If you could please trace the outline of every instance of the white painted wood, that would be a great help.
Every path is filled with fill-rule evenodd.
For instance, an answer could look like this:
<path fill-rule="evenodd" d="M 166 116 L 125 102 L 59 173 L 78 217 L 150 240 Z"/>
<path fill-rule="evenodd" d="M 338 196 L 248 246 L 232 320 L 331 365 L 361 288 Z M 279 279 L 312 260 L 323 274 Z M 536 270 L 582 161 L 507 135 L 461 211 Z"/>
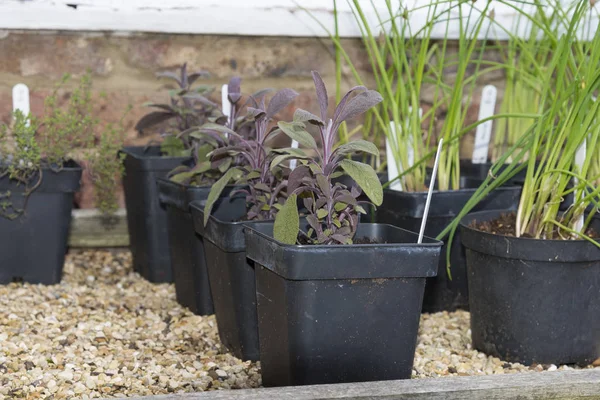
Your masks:
<path fill-rule="evenodd" d="M 491 136 L 493 121 L 488 121 L 477 126 L 472 157 L 472 161 L 474 164 L 478 164 L 487 162 L 489 148 L 489 144 L 491 140 Z M 482 91 L 478 120 L 480 121 L 494 115 L 497 95 L 497 88 L 493 85 L 486 85 Z"/>
<path fill-rule="evenodd" d="M 100 31 L 123 32 L 149 32 L 193 34 L 250 35 L 309 37 L 313 36 L 328 37 L 328 31 L 333 31 L 334 21 L 332 10 L 334 2 L 325 0 L 176 0 L 54 0 L 0 0 L 0 29 Z M 360 37 L 360 31 L 346 1 L 340 1 L 339 6 L 339 32 L 342 37 Z M 516 26 L 524 31 L 524 24 L 513 24 L 517 13 L 514 9 L 504 4 L 495 3 L 493 7 L 496 23 L 504 27 Z M 424 24 L 428 9 L 421 6 L 430 4 L 429 0 L 410 0 L 401 2 L 410 9 L 419 7 L 418 11 L 411 12 L 409 20 L 413 31 Z M 374 31 L 380 30 L 369 0 L 361 0 Z M 495 39 L 505 39 L 509 36 L 502 30 L 492 26 L 488 33 Z M 434 28 L 433 37 L 443 37 L 447 33 L 442 23 Z M 457 38 L 460 26 L 455 21 L 448 32 L 449 38 Z M 372 0 L 376 8 L 383 9 L 386 0 Z M 304 10 L 309 12 L 325 26 L 326 31 Z M 392 0 L 393 7 L 397 8 L 400 0 Z M 484 26 L 480 37 L 484 38 L 487 30 Z M 457 12 L 452 12 L 451 19 L 457 18 Z"/>
<path fill-rule="evenodd" d="M 29 89 L 25 84 L 19 83 L 13 87 L 12 91 L 13 107 L 13 111 L 19 110 L 26 116 L 28 116 L 30 112 L 30 104 Z M 29 118 L 26 123 L 29 127 Z"/>

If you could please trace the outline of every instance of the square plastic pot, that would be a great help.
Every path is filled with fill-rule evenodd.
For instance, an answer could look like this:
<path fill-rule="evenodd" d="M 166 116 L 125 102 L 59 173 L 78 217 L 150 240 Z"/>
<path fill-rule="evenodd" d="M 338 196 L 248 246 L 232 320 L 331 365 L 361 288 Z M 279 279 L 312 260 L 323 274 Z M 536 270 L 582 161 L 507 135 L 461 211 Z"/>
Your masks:
<path fill-rule="evenodd" d="M 203 222 L 204 214 L 204 202 L 191 202 L 191 208 L 196 232 L 203 237 L 207 269 L 220 339 L 233 355 L 244 360 L 259 360 L 259 354 L 254 263 L 246 258 L 246 244 L 243 230 L 245 224 L 254 224 L 254 222 L 240 221 L 247 212 L 245 197 L 222 197 L 215 206 L 206 226 Z"/>
<path fill-rule="evenodd" d="M 256 264 L 256 286 L 262 382 L 264 386 L 282 386 L 401 379 L 408 379 L 411 375 L 421 310 L 425 279 L 435 276 L 442 243 L 426 237 L 423 244 L 416 244 L 418 235 L 391 225 L 360 223 L 356 237 L 376 240 L 383 244 L 338 245 L 334 246 L 286 245 L 273 239 L 273 223 L 257 223 L 245 229 L 248 256 Z"/>
<path fill-rule="evenodd" d="M 202 237 L 196 233 L 189 204 L 194 201 L 202 201 L 207 199 L 212 186 L 198 186 L 184 185 L 161 177 L 157 182 L 159 190 L 159 199 L 167 208 L 168 241 L 177 299 L 178 303 L 188 308 L 194 313 L 200 315 L 209 315 L 214 313 L 213 303 L 211 294 L 205 257 L 204 242 Z M 232 186 L 227 186 L 222 193 L 224 197 L 229 196 L 231 191 L 240 187 Z"/>
<path fill-rule="evenodd" d="M 24 213 L 15 220 L 0 217 L 0 283 L 23 282 L 46 284 L 55 284 L 61 281 L 65 255 L 67 247 L 74 193 L 79 189 L 82 170 L 80 166 L 70 160 L 59 173 L 47 169 L 43 169 L 41 185 L 28 196 L 27 204 L 24 204 L 23 185 L 17 185 L 6 176 L 0 179 L 0 193 L 12 192 L 9 200 L 17 207 L 25 209 Z"/>
<path fill-rule="evenodd" d="M 585 240 L 545 240 L 511 237 L 483 232 L 470 227 L 471 222 L 491 221 L 501 215 L 499 211 L 471 213 L 460 222 L 461 237 L 466 249 L 470 302 L 472 340 L 474 348 L 507 361 L 525 364 L 579 364 L 588 365 L 600 357 L 600 248 Z M 600 220 L 596 219 L 592 224 L 596 231 L 600 231 Z"/>
<path fill-rule="evenodd" d="M 457 309 L 469 309 L 469 299 L 466 266 L 465 252 L 460 240 L 460 235 L 456 234 L 452 243 L 444 243 L 439 261 L 437 276 L 427 280 L 424 297 L 423 312 L 453 311 Z M 377 210 L 377 222 L 389 224 L 405 229 L 416 232 L 420 230 L 427 194 L 426 192 L 403 192 L 385 189 L 383 203 Z M 426 228 L 425 235 L 435 237 L 444 230 L 462 209 L 475 192 L 481 181 L 464 177 L 461 182 L 463 189 L 446 191 L 434 191 L 432 197 Z M 481 202 L 477 205 L 475 211 L 482 210 L 515 210 L 520 198 L 522 187 L 518 186 L 504 186 L 493 191 Z M 451 254 L 450 259 L 452 280 L 448 276 L 446 266 L 446 256 L 447 246 L 451 246 Z"/>
<path fill-rule="evenodd" d="M 123 183 L 127 213 L 128 227 L 134 270 L 151 282 L 160 283 L 173 281 L 171 263 L 168 242 L 167 216 L 166 207 L 159 202 L 157 179 L 166 177 L 167 173 L 191 158 L 181 157 L 161 157 L 160 146 L 146 147 L 125 147 L 122 151 L 125 155 L 124 163 L 125 171 L 123 178 Z"/>

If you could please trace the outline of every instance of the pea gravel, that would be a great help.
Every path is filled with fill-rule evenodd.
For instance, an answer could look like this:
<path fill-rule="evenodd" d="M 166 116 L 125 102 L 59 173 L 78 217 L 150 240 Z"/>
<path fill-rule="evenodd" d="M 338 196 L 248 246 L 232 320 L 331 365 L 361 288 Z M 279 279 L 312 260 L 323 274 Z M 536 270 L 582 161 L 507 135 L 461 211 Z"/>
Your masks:
<path fill-rule="evenodd" d="M 67 256 L 62 284 L 52 286 L 13 284 L 0 287 L 0 400 L 16 398 L 39 399 L 96 398 L 136 396 L 221 389 L 249 388 L 261 386 L 259 363 L 244 362 L 228 354 L 219 341 L 214 316 L 202 317 L 194 315 L 176 303 L 173 284 L 150 284 L 131 270 L 131 253 L 123 251 L 73 251 Z M 468 312 L 460 312 L 423 315 L 413 374 L 415 378 L 455 375 L 491 374 L 566 369 L 571 367 L 549 365 L 528 367 L 504 362 L 471 349 Z"/>

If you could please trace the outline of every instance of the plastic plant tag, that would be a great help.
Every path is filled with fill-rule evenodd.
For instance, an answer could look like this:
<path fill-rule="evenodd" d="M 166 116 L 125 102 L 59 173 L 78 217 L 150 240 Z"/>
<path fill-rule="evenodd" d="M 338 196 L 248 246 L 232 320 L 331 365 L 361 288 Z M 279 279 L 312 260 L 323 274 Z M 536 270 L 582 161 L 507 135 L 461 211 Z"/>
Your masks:
<path fill-rule="evenodd" d="M 221 95 L 222 99 L 222 111 L 225 116 L 227 116 L 228 120 L 228 125 L 230 124 L 231 112 L 231 103 L 229 102 L 228 95 L 228 86 L 229 85 L 226 84 L 222 85 Z"/>
<path fill-rule="evenodd" d="M 386 158 L 388 161 L 387 170 L 388 168 L 388 179 L 390 181 L 398 176 L 402 170 L 402 167 L 398 168 L 392 147 L 386 137 L 385 143 L 386 145 Z M 414 163 L 414 147 L 413 136 L 409 136 L 407 150 L 408 163 L 409 169 Z M 396 180 L 390 184 L 390 190 L 402 191 L 403 189 L 400 180 Z M 398 142 L 397 138 L 396 125 L 394 121 L 390 121 L 390 132 L 393 136 L 396 143 Z M 419 108 L 419 120 L 421 120 L 423 111 L 422 108 Z M 407 120 L 405 129 L 409 129 Z M 412 112 L 412 107 L 409 107 L 409 113 Z"/>
<path fill-rule="evenodd" d="M 297 159 L 291 159 L 289 165 L 290 170 L 294 170 L 296 168 L 297 164 Z M 292 140 L 291 143 L 291 148 L 297 149 L 299 145 L 299 144 L 296 140 Z"/>
<path fill-rule="evenodd" d="M 386 146 L 387 171 L 388 175 L 388 179 L 390 181 L 398 176 L 399 172 L 392 147 L 389 140 L 386 138 L 385 142 Z M 402 191 L 402 185 L 399 179 L 391 183 L 389 187 L 391 190 Z M 394 121 L 390 121 L 390 132 L 396 140 L 396 131 Z"/>
<path fill-rule="evenodd" d="M 12 91 L 13 105 L 13 111 L 20 110 L 25 116 L 29 115 L 30 111 L 30 106 L 29 89 L 25 84 L 19 83 L 13 87 Z M 27 126 L 29 126 L 29 118 L 27 121 Z"/>
<path fill-rule="evenodd" d="M 441 150 L 443 146 L 443 138 L 441 138 L 438 145 L 434 166 L 432 171 L 430 183 L 427 197 L 420 228 L 418 240 L 417 244 L 421 244 L 423 239 L 425 229 L 432 196 L 433 189 L 435 185 L 435 181 L 437 173 L 439 161 Z"/>
<path fill-rule="evenodd" d="M 472 162 L 475 164 L 479 164 L 487 162 L 488 154 L 493 122 L 489 120 L 477 126 L 472 157 Z M 497 95 L 497 90 L 495 86 L 491 85 L 486 85 L 483 89 L 482 94 L 478 118 L 479 121 L 490 117 L 494 115 Z"/>

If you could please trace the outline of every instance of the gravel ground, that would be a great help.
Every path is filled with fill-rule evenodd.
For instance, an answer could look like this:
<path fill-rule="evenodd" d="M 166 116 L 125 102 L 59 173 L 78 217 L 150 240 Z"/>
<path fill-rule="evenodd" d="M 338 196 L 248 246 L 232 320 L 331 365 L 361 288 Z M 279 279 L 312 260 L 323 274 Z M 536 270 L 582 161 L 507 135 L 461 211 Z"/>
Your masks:
<path fill-rule="evenodd" d="M 219 341 L 214 317 L 195 316 L 175 302 L 174 286 L 167 284 L 150 284 L 132 272 L 130 252 L 86 251 L 68 254 L 63 281 L 60 285 L 48 286 L 13 284 L 0 287 L 0 400 L 12 398 L 44 399 L 119 397 L 189 391 L 256 387 L 260 385 L 259 365 L 237 359 L 227 353 Z M 528 367 L 504 362 L 471 349 L 468 312 L 423 314 L 413 376 L 417 378 L 455 375 L 494 374 L 564 369 L 571 367 L 549 365 Z"/>

